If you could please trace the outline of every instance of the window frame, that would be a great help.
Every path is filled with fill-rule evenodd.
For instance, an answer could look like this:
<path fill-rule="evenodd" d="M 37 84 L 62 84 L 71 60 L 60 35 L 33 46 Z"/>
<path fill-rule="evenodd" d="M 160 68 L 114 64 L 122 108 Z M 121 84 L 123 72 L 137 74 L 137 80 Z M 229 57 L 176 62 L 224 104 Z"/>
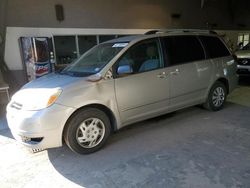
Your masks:
<path fill-rule="evenodd" d="M 163 56 L 162 45 L 160 39 L 160 37 L 152 37 L 154 38 L 149 38 L 141 40 L 137 42 L 132 45 L 127 49 L 123 53 L 116 61 L 112 66 L 113 77 L 114 79 L 121 78 L 129 76 L 136 75 L 144 73 L 149 72 L 166 68 L 166 65 Z M 128 51 L 129 50 L 135 46 L 148 41 L 155 41 L 157 45 L 158 47 L 159 45 L 159 55 L 160 65 L 164 65 L 163 66 L 156 69 L 154 69 L 146 71 L 133 73 L 126 75 L 121 75 L 117 74 L 118 64 L 121 59 L 125 56 Z"/>

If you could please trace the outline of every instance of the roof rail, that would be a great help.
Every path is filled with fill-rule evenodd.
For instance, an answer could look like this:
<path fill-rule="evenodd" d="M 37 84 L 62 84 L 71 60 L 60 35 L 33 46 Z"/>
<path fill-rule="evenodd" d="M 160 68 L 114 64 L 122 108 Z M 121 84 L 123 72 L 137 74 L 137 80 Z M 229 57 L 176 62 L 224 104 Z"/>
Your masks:
<path fill-rule="evenodd" d="M 203 33 L 212 34 L 216 34 L 218 33 L 212 30 L 207 30 L 191 29 L 171 29 L 167 30 L 167 29 L 165 30 L 152 30 L 148 31 L 145 33 L 143 34 L 148 35 L 154 34 L 165 33 L 172 33 L 170 32 L 177 33 Z"/>

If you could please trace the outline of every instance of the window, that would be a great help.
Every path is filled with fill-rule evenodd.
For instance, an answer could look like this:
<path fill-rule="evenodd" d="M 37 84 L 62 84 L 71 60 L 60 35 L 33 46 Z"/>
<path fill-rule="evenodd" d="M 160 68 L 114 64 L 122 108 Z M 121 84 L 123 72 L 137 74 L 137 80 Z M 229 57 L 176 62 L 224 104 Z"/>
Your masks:
<path fill-rule="evenodd" d="M 99 43 L 102 43 L 107 41 L 110 40 L 117 38 L 128 36 L 130 35 L 100 35 L 96 37 L 100 38 L 99 39 Z"/>
<path fill-rule="evenodd" d="M 136 73 L 148 71 L 156 69 L 163 67 L 163 63 L 160 61 L 159 46 L 158 40 L 154 39 L 155 40 L 148 40 L 141 42 L 138 43 L 128 49 L 128 50 L 117 63 L 117 67 L 125 65 L 129 65 L 132 69 L 134 74 L 135 73 Z"/>
<path fill-rule="evenodd" d="M 167 56 L 170 63 L 170 65 L 174 65 L 179 64 L 196 61 L 204 59 L 205 57 L 204 51 L 199 41 L 196 37 L 192 36 L 170 36 L 172 37 L 167 37 L 163 38 L 163 43 L 165 47 L 165 53 Z"/>
<path fill-rule="evenodd" d="M 54 41 L 55 52 L 56 60 L 56 69 L 60 69 L 66 66 L 72 62 L 90 49 L 96 45 L 106 41 L 125 36 L 128 36 L 126 35 L 75 35 L 71 36 L 55 36 L 53 37 Z"/>
<path fill-rule="evenodd" d="M 116 35 L 116 38 L 126 37 L 130 35 Z"/>
<path fill-rule="evenodd" d="M 73 63 L 67 66 L 64 70 L 59 73 L 63 74 L 67 74 L 73 76 L 86 76 L 97 73 L 103 68 L 105 67 L 107 63 L 108 63 L 125 47 L 125 43 L 105 43 L 97 46 L 93 48 L 86 53 Z"/>
<path fill-rule="evenodd" d="M 93 35 L 94 36 L 78 36 L 79 54 L 81 55 L 97 44 L 97 36 Z"/>
<path fill-rule="evenodd" d="M 242 44 L 242 46 L 246 46 L 249 42 L 249 34 L 245 34 L 247 33 L 243 34 L 239 34 L 238 37 L 238 44 Z"/>
<path fill-rule="evenodd" d="M 55 49 L 56 53 L 56 61 L 58 65 L 63 65 L 71 63 L 71 62 L 77 58 L 76 41 L 76 37 L 74 36 L 54 36 Z"/>
<path fill-rule="evenodd" d="M 105 42 L 106 41 L 111 40 L 116 38 L 116 35 L 100 35 L 99 38 L 99 43 Z"/>
<path fill-rule="evenodd" d="M 218 37 L 206 36 L 200 36 L 200 38 L 202 42 L 203 43 L 207 53 L 210 58 L 215 58 L 229 56 L 230 54 L 230 53 L 226 47 L 223 43 Z"/>

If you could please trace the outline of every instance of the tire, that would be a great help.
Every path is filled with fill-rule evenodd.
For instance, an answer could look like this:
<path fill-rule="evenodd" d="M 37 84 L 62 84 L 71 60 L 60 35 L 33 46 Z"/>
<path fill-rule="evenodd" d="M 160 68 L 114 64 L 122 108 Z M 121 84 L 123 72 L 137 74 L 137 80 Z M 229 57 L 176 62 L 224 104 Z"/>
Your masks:
<path fill-rule="evenodd" d="M 203 104 L 204 108 L 205 108 L 211 111 L 218 111 L 222 109 L 225 103 L 227 96 L 227 91 L 225 86 L 222 82 L 218 81 L 217 80 L 211 88 L 208 95 L 206 102 Z"/>
<path fill-rule="evenodd" d="M 67 124 L 64 130 L 64 138 L 65 142 L 70 149 L 75 152 L 81 154 L 87 154 L 92 153 L 97 151 L 104 146 L 105 143 L 109 136 L 111 131 L 111 127 L 110 120 L 106 114 L 102 111 L 98 109 L 94 108 L 86 108 L 84 109 L 79 111 L 74 114 Z"/>

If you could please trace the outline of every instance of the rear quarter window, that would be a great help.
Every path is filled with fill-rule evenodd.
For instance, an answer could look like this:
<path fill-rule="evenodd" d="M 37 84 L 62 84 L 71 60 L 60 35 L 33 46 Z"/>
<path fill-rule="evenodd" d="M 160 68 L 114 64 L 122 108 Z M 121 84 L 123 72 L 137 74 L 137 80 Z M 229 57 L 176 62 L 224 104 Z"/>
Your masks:
<path fill-rule="evenodd" d="M 225 45 L 218 37 L 208 36 L 201 36 L 198 38 L 200 38 L 206 50 L 207 54 L 209 58 L 217 58 L 222 57 L 229 56 L 231 55 L 229 51 Z"/>

